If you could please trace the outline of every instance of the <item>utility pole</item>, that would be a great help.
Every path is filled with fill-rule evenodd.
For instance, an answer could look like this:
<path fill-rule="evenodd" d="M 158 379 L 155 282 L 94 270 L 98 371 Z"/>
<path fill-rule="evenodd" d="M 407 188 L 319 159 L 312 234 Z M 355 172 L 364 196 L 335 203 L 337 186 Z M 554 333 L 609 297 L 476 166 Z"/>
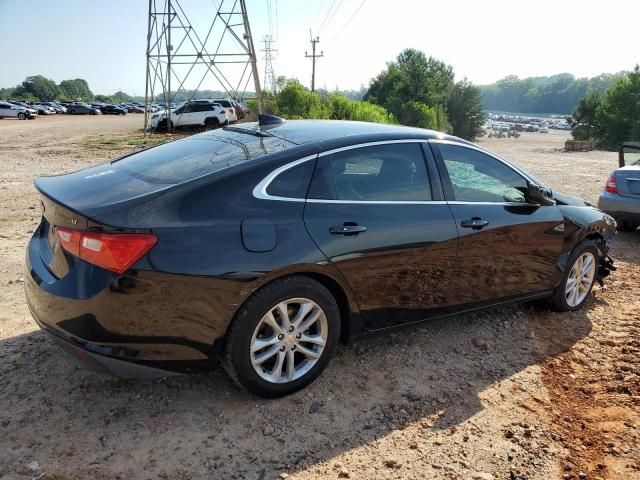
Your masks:
<path fill-rule="evenodd" d="M 316 55 L 316 44 L 319 43 L 319 37 L 313 38 L 310 29 L 310 41 L 312 45 L 312 55 L 308 55 L 307 51 L 305 51 L 305 58 L 312 58 L 312 72 L 311 87 L 311 91 L 314 92 L 315 90 L 315 69 L 316 59 L 323 57 L 323 51 L 321 51 L 319 55 Z"/>

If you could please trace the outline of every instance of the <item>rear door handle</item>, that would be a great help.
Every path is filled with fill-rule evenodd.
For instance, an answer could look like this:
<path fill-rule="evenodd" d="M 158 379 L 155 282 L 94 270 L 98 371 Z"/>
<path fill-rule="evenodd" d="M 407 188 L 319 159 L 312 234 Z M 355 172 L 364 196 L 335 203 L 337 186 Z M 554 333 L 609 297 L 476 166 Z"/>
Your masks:
<path fill-rule="evenodd" d="M 331 234 L 355 235 L 366 231 L 368 229 L 364 226 L 362 226 L 348 222 L 349 223 L 345 222 L 345 224 L 331 227 L 329 230 Z"/>
<path fill-rule="evenodd" d="M 465 228 L 471 228 L 475 230 L 481 230 L 481 229 L 489 224 L 489 222 L 478 217 L 472 217 L 471 219 L 462 221 L 461 226 Z"/>

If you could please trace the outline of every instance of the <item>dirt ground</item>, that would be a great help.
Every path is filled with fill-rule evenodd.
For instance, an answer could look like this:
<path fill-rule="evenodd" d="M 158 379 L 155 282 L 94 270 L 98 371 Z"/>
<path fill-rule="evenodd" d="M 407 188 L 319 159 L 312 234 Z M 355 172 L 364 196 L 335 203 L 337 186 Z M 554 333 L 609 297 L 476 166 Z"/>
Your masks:
<path fill-rule="evenodd" d="M 97 375 L 77 367 L 33 322 L 23 299 L 23 268 L 25 246 L 40 218 L 32 182 L 35 176 L 74 170 L 127 152 L 136 144 L 143 118 L 132 114 L 125 117 L 53 117 L 24 122 L 0 119 L 0 479 L 86 479 L 297 479 L 342 478 L 365 479 L 640 479 L 640 231 L 617 235 L 612 252 L 619 269 L 582 311 L 560 314 L 529 304 L 444 320 L 341 347 L 326 372 L 311 387 L 284 399 L 266 401 L 237 390 L 220 370 L 194 377 L 174 377 L 153 381 L 125 381 Z M 614 153 L 563 153 L 564 134 L 525 134 L 519 139 L 485 139 L 480 143 L 533 173 L 553 188 L 594 201 L 617 160 Z"/>

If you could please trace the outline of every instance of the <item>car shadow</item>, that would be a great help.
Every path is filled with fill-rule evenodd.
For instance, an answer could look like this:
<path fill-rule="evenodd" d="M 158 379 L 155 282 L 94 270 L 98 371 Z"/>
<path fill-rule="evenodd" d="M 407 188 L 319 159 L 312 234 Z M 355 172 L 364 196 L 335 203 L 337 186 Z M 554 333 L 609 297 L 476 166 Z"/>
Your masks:
<path fill-rule="evenodd" d="M 455 427 L 482 410 L 481 393 L 492 385 L 517 376 L 527 368 L 568 349 L 591 331 L 590 308 L 564 314 L 553 313 L 533 303 L 427 322 L 421 326 L 361 340 L 341 348 L 323 375 L 308 388 L 282 399 L 264 400 L 236 389 L 220 369 L 191 377 L 171 377 L 149 381 L 125 381 L 95 374 L 76 366 L 41 330 L 0 341 L 0 377 L 4 386 L 0 392 L 0 471 L 23 474 L 28 462 L 36 462 L 41 470 L 57 474 L 91 475 L 98 470 L 109 477 L 180 478 L 181 472 L 210 478 L 272 478 L 280 472 L 304 469 L 375 440 L 416 422 L 434 433 Z"/>

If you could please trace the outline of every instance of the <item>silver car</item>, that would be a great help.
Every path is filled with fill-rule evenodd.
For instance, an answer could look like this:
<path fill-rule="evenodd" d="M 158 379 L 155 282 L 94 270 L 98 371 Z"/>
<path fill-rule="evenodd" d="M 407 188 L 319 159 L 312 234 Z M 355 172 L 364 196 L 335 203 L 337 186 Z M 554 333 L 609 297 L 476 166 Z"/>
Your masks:
<path fill-rule="evenodd" d="M 599 197 L 598 208 L 614 217 L 618 224 L 618 230 L 625 231 L 635 231 L 640 224 L 640 142 L 624 142 L 619 149 L 619 168 L 612 173 L 606 183 L 605 188 Z"/>
<path fill-rule="evenodd" d="M 7 117 L 12 117 L 17 118 L 23 120 L 31 117 L 30 111 L 29 113 L 26 108 L 6 102 L 0 101 L 0 118 Z"/>

